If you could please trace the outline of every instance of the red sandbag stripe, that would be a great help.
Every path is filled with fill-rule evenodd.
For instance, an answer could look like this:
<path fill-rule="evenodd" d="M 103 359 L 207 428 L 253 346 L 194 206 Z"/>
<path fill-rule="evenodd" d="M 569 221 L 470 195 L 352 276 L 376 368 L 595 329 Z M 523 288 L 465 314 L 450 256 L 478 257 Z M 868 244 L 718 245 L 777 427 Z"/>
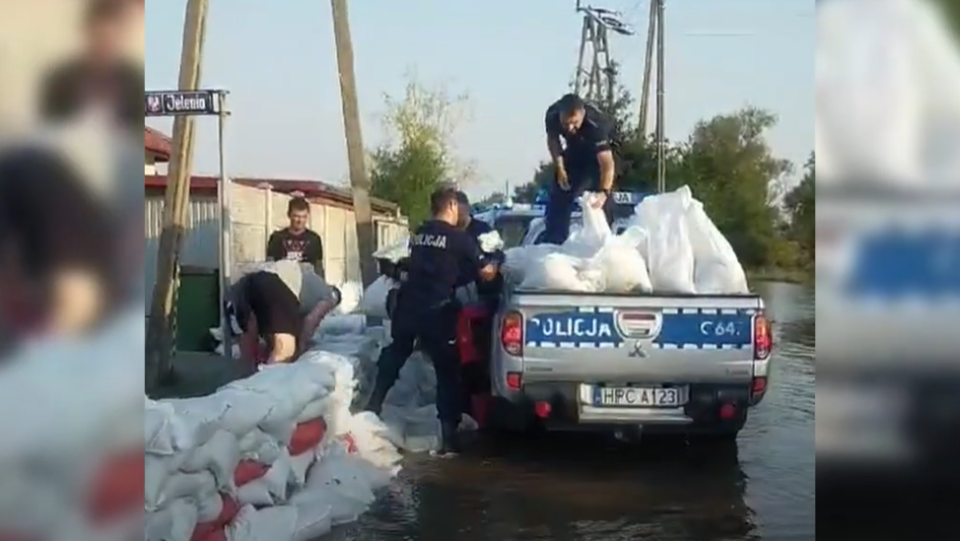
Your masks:
<path fill-rule="evenodd" d="M 311 420 L 298 423 L 294 431 L 288 446 L 288 450 L 291 456 L 297 456 L 319 446 L 325 436 L 327 427 L 325 421 L 322 417 Z"/>
<path fill-rule="evenodd" d="M 238 488 L 264 476 L 268 471 L 271 466 L 251 459 L 241 459 L 234 472 L 234 483 Z"/>
<path fill-rule="evenodd" d="M 239 512 L 240 506 L 236 500 L 227 494 L 220 494 L 223 504 L 221 512 L 215 520 L 197 524 L 191 537 L 191 541 L 209 541 L 212 539 L 221 539 L 218 537 L 213 537 L 219 532 L 224 532 L 224 528 L 231 523 Z"/>
<path fill-rule="evenodd" d="M 87 515 L 94 524 L 101 524 L 134 512 L 140 512 L 144 490 L 145 450 L 141 447 L 136 447 L 109 455 L 102 463 L 91 484 L 85 500 Z"/>

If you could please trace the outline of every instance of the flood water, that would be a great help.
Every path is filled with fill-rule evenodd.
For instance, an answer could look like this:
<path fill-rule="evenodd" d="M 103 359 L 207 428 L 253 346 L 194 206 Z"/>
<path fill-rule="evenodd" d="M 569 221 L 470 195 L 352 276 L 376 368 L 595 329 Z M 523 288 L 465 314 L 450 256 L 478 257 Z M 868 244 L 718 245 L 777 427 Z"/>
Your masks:
<path fill-rule="evenodd" d="M 814 291 L 790 284 L 768 283 L 762 291 L 775 327 L 776 349 L 772 367 L 771 386 L 763 403 L 754 410 L 735 447 L 694 447 L 668 442 L 626 444 L 591 435 L 550 435 L 513 440 L 482 440 L 465 455 L 452 460 L 432 459 L 428 456 L 408 458 L 400 477 L 359 521 L 336 531 L 331 537 L 344 541 L 496 541 L 531 540 L 582 541 L 653 540 L 660 541 L 811 540 L 815 538 L 814 425 L 815 358 Z"/>

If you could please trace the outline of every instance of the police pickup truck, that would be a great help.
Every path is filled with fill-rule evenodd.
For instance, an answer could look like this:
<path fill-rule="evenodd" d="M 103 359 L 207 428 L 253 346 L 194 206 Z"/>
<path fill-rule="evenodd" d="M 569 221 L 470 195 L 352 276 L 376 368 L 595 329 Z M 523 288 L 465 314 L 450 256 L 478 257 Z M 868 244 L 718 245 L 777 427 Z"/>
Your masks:
<path fill-rule="evenodd" d="M 771 330 L 760 295 L 723 295 L 594 294 L 519 290 L 505 291 L 493 321 L 494 336 L 490 357 L 491 395 L 490 424 L 517 431 L 540 425 L 549 429 L 611 429 L 621 432 L 665 432 L 714 439 L 734 439 L 746 421 L 749 409 L 759 403 L 766 392 L 772 343 Z M 521 244 L 536 244 L 543 232 L 542 209 L 532 208 L 500 208 L 476 215 L 497 229 L 510 247 L 510 239 L 522 238 Z M 613 227 L 620 230 L 642 195 L 623 192 L 615 194 L 619 212 Z"/>
<path fill-rule="evenodd" d="M 475 390 L 474 413 L 481 425 L 518 432 L 537 427 L 564 430 L 591 429 L 611 430 L 624 435 L 661 432 L 732 441 L 746 421 L 749 409 L 760 402 L 766 391 L 772 342 L 770 322 L 765 316 L 763 300 L 757 295 L 594 294 L 516 289 L 503 292 L 495 314 L 466 310 L 476 320 L 457 342 L 476 342 L 484 377 L 490 378 Z M 498 231 L 507 248 L 540 243 L 544 211 L 539 198 L 536 205 L 506 205 L 474 210 L 474 218 L 486 221 Z M 618 191 L 614 231 L 621 232 L 643 195 Z M 398 266 L 381 260 L 381 272 L 388 275 Z M 579 212 L 573 213 L 572 227 L 578 227 Z"/>

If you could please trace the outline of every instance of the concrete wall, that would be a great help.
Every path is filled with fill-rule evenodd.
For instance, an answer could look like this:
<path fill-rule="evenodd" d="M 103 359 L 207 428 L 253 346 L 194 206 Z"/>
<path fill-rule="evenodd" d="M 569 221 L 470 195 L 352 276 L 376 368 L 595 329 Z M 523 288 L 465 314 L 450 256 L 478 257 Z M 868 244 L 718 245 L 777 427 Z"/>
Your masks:
<path fill-rule="evenodd" d="M 266 190 L 233 184 L 231 211 L 233 241 L 232 254 L 234 265 L 264 260 L 268 234 L 287 225 L 286 209 L 290 196 Z M 311 228 L 321 236 L 324 244 L 324 261 L 328 282 L 340 284 L 346 281 L 360 281 L 360 265 L 352 210 L 329 205 L 311 204 Z M 220 235 L 216 196 L 191 196 L 187 234 L 181 253 L 181 264 L 218 268 L 218 248 Z M 163 195 L 145 197 L 145 272 L 148 304 L 154 282 L 158 245 L 163 223 Z M 407 235 L 407 220 L 381 216 L 376 218 L 378 247 L 391 243 Z"/>

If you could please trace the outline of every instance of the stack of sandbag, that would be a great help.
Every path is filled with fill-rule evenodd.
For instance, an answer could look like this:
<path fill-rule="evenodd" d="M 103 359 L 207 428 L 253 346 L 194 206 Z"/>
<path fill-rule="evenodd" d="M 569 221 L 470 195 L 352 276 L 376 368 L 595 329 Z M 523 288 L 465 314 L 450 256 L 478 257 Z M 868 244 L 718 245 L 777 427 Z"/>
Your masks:
<path fill-rule="evenodd" d="M 0 455 L 0 539 L 88 540 L 121 541 L 135 537 L 140 528 L 143 455 L 141 405 L 143 378 L 143 353 L 144 329 L 142 304 L 115 318 L 90 335 L 71 337 L 46 336 L 41 340 L 27 340 L 15 353 L 5 358 L 0 386 L 0 405 L 6 413 L 0 417 L 0 432 L 3 436 Z"/>
<path fill-rule="evenodd" d="M 573 231 L 563 246 L 545 245 L 517 247 L 506 251 L 506 260 L 502 270 L 507 284 L 524 289 L 598 293 L 652 292 L 662 294 L 736 294 L 748 292 L 745 274 L 731 246 L 705 213 L 702 204 L 693 198 L 688 186 L 673 192 L 646 197 L 636 208 L 624 231 L 619 236 L 612 233 L 600 210 L 590 205 L 596 194 L 586 193 L 579 200 L 583 211 L 583 227 Z"/>
<path fill-rule="evenodd" d="M 272 366 L 248 378 L 228 384 L 209 397 L 145 402 L 144 508 L 146 512 L 145 537 L 148 541 L 199 541 L 308 540 L 327 532 L 332 525 L 355 519 L 373 500 L 373 491 L 388 482 L 398 471 L 399 456 L 390 441 L 382 436 L 387 429 L 362 416 L 354 417 L 349 411 L 355 390 L 354 371 L 355 359 L 322 351 L 310 351 L 293 364 Z"/>

